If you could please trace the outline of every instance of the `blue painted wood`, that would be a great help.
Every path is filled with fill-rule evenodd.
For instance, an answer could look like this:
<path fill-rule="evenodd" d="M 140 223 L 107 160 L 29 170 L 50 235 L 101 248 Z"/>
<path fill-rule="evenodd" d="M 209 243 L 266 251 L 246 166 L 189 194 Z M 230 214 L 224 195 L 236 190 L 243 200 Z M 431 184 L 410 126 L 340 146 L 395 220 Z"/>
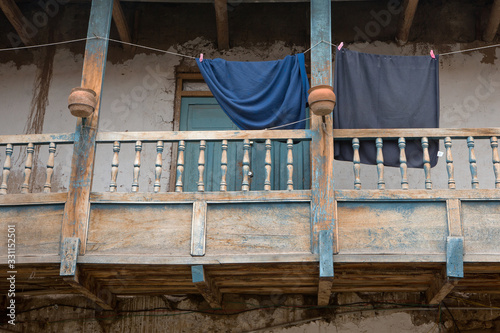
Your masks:
<path fill-rule="evenodd" d="M 446 248 L 447 254 L 447 276 L 455 278 L 464 278 L 463 257 L 464 253 L 463 244 L 464 240 L 463 237 L 447 237 L 447 244 Z"/>
<path fill-rule="evenodd" d="M 319 233 L 319 247 L 320 263 L 319 261 L 320 269 L 320 277 L 334 277 L 333 252 L 333 232 L 329 230 L 321 230 Z"/>
<path fill-rule="evenodd" d="M 327 43 L 332 41 L 331 24 L 331 0 L 311 0 L 311 47 L 315 46 L 311 51 L 311 78 L 312 86 L 323 84 L 332 85 L 332 68 L 331 64 L 332 60 L 332 46 Z M 326 41 L 316 46 L 315 45 L 322 41 Z"/>
<path fill-rule="evenodd" d="M 215 99 L 202 97 L 200 98 L 183 98 L 181 105 L 180 130 L 185 131 L 222 130 L 239 130 L 222 110 Z M 222 142 L 207 141 L 205 153 L 205 191 L 220 191 Z M 293 175 L 294 189 L 310 189 L 310 159 L 309 142 L 294 142 L 293 148 L 294 164 L 294 171 Z M 243 141 L 229 141 L 227 153 L 227 173 L 226 177 L 227 191 L 240 191 L 242 187 L 242 181 Z M 285 140 L 272 140 L 272 167 L 271 180 L 272 190 L 287 190 L 287 146 Z M 250 190 L 264 190 L 265 174 L 265 140 L 254 140 L 250 152 L 250 169 L 254 175 L 251 179 Z M 197 191 L 199 142 L 186 142 L 184 165 L 184 192 L 192 192 Z"/>
<path fill-rule="evenodd" d="M 60 272 L 60 276 L 74 276 L 76 272 L 76 267 L 78 255 L 80 244 L 80 239 L 76 237 L 66 237 L 63 241 L 61 248 L 61 259 Z"/>
<path fill-rule="evenodd" d="M 192 276 L 192 281 L 193 283 L 206 282 L 204 272 L 203 265 L 193 265 L 195 266 L 191 266 Z"/>

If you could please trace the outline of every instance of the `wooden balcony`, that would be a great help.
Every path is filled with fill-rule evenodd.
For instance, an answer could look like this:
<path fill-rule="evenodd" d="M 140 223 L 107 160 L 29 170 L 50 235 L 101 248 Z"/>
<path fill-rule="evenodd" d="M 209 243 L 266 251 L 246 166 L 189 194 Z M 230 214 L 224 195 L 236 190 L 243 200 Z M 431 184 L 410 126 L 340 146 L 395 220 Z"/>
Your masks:
<path fill-rule="evenodd" d="M 96 165 L 94 172 L 110 171 L 109 192 L 90 192 L 88 224 L 79 226 L 86 237 L 69 237 L 64 234 L 65 213 L 74 208 L 67 192 L 51 193 L 52 177 L 58 146 L 74 144 L 74 134 L 0 136 L 4 163 L 0 200 L 0 222 L 4 230 L 15 225 L 17 286 L 23 295 L 82 293 L 105 308 L 111 308 L 116 296 L 143 294 L 183 294 L 202 293 L 213 307 L 220 306 L 221 295 L 226 293 L 259 294 L 297 293 L 316 294 L 322 290 L 322 260 L 334 262 L 335 274 L 325 293 L 352 291 L 391 291 L 426 292 L 428 301 L 436 303 L 452 290 L 475 293 L 500 293 L 500 161 L 498 151 L 499 129 L 402 129 L 398 130 L 336 130 L 333 140 L 350 140 L 354 146 L 353 189 L 336 189 L 332 199 L 335 219 L 331 221 L 333 246 L 328 247 L 327 236 L 315 225 L 313 201 L 315 188 L 294 190 L 294 166 L 293 141 L 311 141 L 315 133 L 309 130 L 211 132 L 189 132 L 97 133 L 96 143 L 109 147 L 109 165 Z M 383 140 L 399 139 L 401 151 L 401 189 L 385 189 L 382 147 L 378 148 L 377 189 L 362 189 L 360 174 L 362 169 L 356 149 L 363 140 Z M 415 189 L 408 185 L 404 140 L 399 138 L 422 140 L 425 188 Z M 444 140 L 448 188 L 434 189 L 425 143 L 430 138 Z M 471 189 L 455 189 L 452 141 L 467 140 Z M 488 139 L 494 176 L 488 189 L 479 189 L 475 142 Z M 156 144 L 156 159 L 147 165 L 154 165 L 155 181 L 152 192 L 142 192 L 139 185 L 142 144 Z M 34 150 L 48 150 L 46 180 L 42 193 L 29 193 Z M 207 154 L 205 148 L 208 141 L 221 144 L 220 155 L 209 157 L 220 162 L 219 190 L 205 191 Z M 275 190 L 270 184 L 274 166 L 271 157 L 273 140 L 282 142 L 286 145 L 284 181 L 286 189 Z M 162 147 L 173 143 L 177 151 L 174 192 L 160 182 L 165 159 Z M 260 142 L 266 152 L 260 162 L 263 188 L 251 186 L 250 170 L 256 171 L 250 162 L 251 141 Z M 13 151 L 21 151 L 25 147 L 23 184 L 13 184 L 9 179 Z M 227 191 L 227 164 L 241 165 L 241 186 L 234 191 Z M 117 191 L 118 172 L 125 165 L 133 169 L 130 192 Z M 233 142 L 243 143 L 242 161 L 228 161 L 227 148 Z M 184 149 L 188 142 L 199 148 L 198 161 L 184 161 Z M 120 161 L 120 147 L 128 143 L 136 156 L 132 161 Z M 197 164 L 198 176 L 186 179 L 184 173 L 188 162 Z M 197 192 L 185 192 L 186 181 L 195 181 Z M 0 255 L 6 264 L 8 251 L 5 240 Z M 0 273 L 5 284 L 8 267 Z M 12 194 L 14 187 L 20 187 L 22 193 Z M 315 158 L 315 150 L 311 148 L 311 161 Z"/>

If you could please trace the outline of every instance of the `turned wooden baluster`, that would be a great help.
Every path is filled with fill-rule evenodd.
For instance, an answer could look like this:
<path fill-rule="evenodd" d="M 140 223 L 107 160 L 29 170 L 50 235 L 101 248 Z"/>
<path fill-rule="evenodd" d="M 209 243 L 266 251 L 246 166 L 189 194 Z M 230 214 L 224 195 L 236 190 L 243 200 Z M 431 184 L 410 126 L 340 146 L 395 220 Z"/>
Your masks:
<path fill-rule="evenodd" d="M 56 144 L 52 142 L 49 145 L 49 156 L 47 164 L 46 179 L 46 181 L 44 185 L 44 193 L 50 193 L 51 191 L 51 184 L 53 173 L 56 148 Z"/>
<path fill-rule="evenodd" d="M 27 156 L 25 166 L 24 177 L 24 181 L 22 185 L 21 186 L 21 193 L 28 193 L 29 191 L 29 187 L 30 179 L 32 171 L 33 157 L 34 149 L 34 145 L 33 143 L 29 143 L 27 147 Z"/>
<path fill-rule="evenodd" d="M 137 141 L 135 147 L 136 154 L 135 157 L 134 164 L 133 179 L 132 188 L 132 192 L 138 192 L 139 188 L 139 179 L 140 173 L 141 159 L 142 143 L 141 141 Z"/>
<path fill-rule="evenodd" d="M 383 146 L 383 142 L 382 138 L 377 138 L 376 141 L 377 153 L 376 157 L 378 176 L 378 189 L 382 189 L 381 190 L 385 189 L 384 170 L 384 161 L 382 148 Z"/>
<path fill-rule="evenodd" d="M 498 189 L 500 188 L 500 159 L 498 149 L 498 141 L 497 137 L 491 137 L 490 141 L 491 143 L 492 153 L 492 157 L 493 167 L 495 178 L 495 188 Z"/>
<path fill-rule="evenodd" d="M 408 180 L 407 175 L 407 161 L 405 147 L 406 149 L 406 143 L 405 138 L 401 137 L 398 140 L 398 145 L 400 149 L 400 161 L 401 183 L 401 188 L 404 190 L 408 190 L 409 188 Z"/>
<path fill-rule="evenodd" d="M 113 154 L 111 172 L 111 180 L 109 188 L 110 188 L 110 192 L 116 192 L 117 190 L 117 179 L 119 164 L 119 159 L 120 145 L 121 145 L 119 141 L 115 141 L 113 144 Z"/>
<path fill-rule="evenodd" d="M 423 162 L 425 177 L 425 189 L 431 190 L 432 189 L 431 170 L 430 162 L 429 149 L 428 150 L 429 145 L 428 138 L 424 136 L 421 140 L 423 151 Z"/>
<path fill-rule="evenodd" d="M 8 179 L 10 174 L 11 162 L 11 157 L 13 152 L 13 148 L 12 144 L 7 144 L 6 149 L 6 159 L 4 163 L 3 169 L 3 173 L 2 182 L 0 186 L 0 194 L 7 194 L 8 184 Z"/>
<path fill-rule="evenodd" d="M 446 137 L 444 141 L 446 152 L 447 174 L 448 172 L 448 188 L 451 189 L 455 189 L 456 187 L 454 176 L 454 169 L 452 153 L 451 149 L 452 145 L 452 141 L 450 137 Z"/>
<path fill-rule="evenodd" d="M 352 142 L 353 152 L 353 162 L 354 182 L 354 189 L 359 190 L 361 189 L 360 170 L 361 169 L 360 162 L 360 158 L 359 151 L 360 143 L 358 138 L 353 138 Z"/>
<path fill-rule="evenodd" d="M 271 178 L 272 166 L 271 149 L 272 145 L 270 139 L 265 140 L 265 148 L 266 152 L 265 159 L 265 175 L 264 190 L 266 191 L 270 191 L 271 189 Z"/>
<path fill-rule="evenodd" d="M 242 172 L 243 176 L 242 185 L 242 191 L 249 191 L 250 187 L 249 181 L 250 163 L 250 159 L 249 155 L 250 151 L 250 147 L 251 147 L 249 139 L 244 139 L 243 146 L 244 152 L 242 164 Z"/>
<path fill-rule="evenodd" d="M 204 181 L 205 161 L 205 157 L 206 141 L 201 139 L 200 144 L 200 150 L 198 164 L 199 179 L 197 184 L 198 186 L 198 191 L 200 192 L 204 192 L 205 188 Z"/>
<path fill-rule="evenodd" d="M 293 140 L 288 138 L 287 143 L 288 152 L 287 155 L 287 165 L 288 175 L 287 186 L 287 190 L 293 190 L 293 144 Z"/>
<path fill-rule="evenodd" d="M 164 149 L 164 145 L 163 141 L 159 141 L 158 140 L 156 149 L 157 151 L 157 156 L 155 166 L 155 178 L 154 189 L 154 193 L 158 193 L 160 191 L 161 185 L 160 183 L 162 171 L 162 154 Z"/>
<path fill-rule="evenodd" d="M 223 192 L 227 191 L 227 179 L 226 181 L 227 173 L 227 163 L 228 163 L 227 159 L 228 141 L 226 140 L 222 140 L 222 144 L 221 149 L 222 147 L 221 162 L 221 176 L 220 191 Z"/>
<path fill-rule="evenodd" d="M 181 140 L 178 145 L 178 149 L 177 168 L 176 180 L 175 191 L 178 192 L 183 192 L 183 182 L 184 162 L 185 141 Z"/>
<path fill-rule="evenodd" d="M 474 142 L 474 138 L 470 135 L 467 139 L 467 145 L 469 149 L 469 159 L 471 175 L 471 181 L 472 189 L 478 189 L 479 187 L 479 182 L 477 176 L 477 168 L 475 152 L 474 146 L 475 146 Z"/>

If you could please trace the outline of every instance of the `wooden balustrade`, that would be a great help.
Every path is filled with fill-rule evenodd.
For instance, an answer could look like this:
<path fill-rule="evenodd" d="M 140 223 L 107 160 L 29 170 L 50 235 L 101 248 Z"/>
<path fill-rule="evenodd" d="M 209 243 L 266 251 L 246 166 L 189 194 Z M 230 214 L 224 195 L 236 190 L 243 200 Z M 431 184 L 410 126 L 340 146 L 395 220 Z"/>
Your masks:
<path fill-rule="evenodd" d="M 113 155 L 111 173 L 110 192 L 116 192 L 117 190 L 117 179 L 119 164 L 119 162 L 120 142 L 116 141 L 115 141 L 113 145 Z"/>
<path fill-rule="evenodd" d="M 454 169 L 452 153 L 451 149 L 452 145 L 452 141 L 450 137 L 446 137 L 444 141 L 446 152 L 447 173 L 448 175 L 448 188 L 451 189 L 455 189 L 456 187 L 454 176 Z"/>
<path fill-rule="evenodd" d="M 491 137 L 490 141 L 491 143 L 492 153 L 492 157 L 493 167 L 495 178 L 495 188 L 499 189 L 500 187 L 500 159 L 498 149 L 498 141 L 497 137 Z"/>
<path fill-rule="evenodd" d="M 359 190 L 361 189 L 360 170 L 361 172 L 360 158 L 359 151 L 360 143 L 358 138 L 354 138 L 352 141 L 353 151 L 353 162 L 354 182 L 354 189 Z"/>
<path fill-rule="evenodd" d="M 46 179 L 46 181 L 44 185 L 44 193 L 50 193 L 51 191 L 52 184 L 52 180 L 54 165 L 55 156 L 56 148 L 56 144 L 54 143 L 50 143 L 49 146 L 49 156 L 47 164 Z"/>
<path fill-rule="evenodd" d="M 163 141 L 159 141 L 158 140 L 156 149 L 157 151 L 157 156 L 155 166 L 155 175 L 154 192 L 156 193 L 160 192 L 161 186 L 160 182 L 161 180 L 162 169 L 163 165 L 162 158 L 164 147 Z"/>
<path fill-rule="evenodd" d="M 385 189 L 384 170 L 384 166 L 383 149 L 382 151 L 383 145 L 383 139 L 381 138 L 377 138 L 376 140 L 377 156 L 376 154 L 377 171 L 378 175 L 377 188 L 381 190 Z"/>
<path fill-rule="evenodd" d="M 133 174 L 133 181 L 132 186 L 131 188 L 132 192 L 138 192 L 139 190 L 139 181 L 141 162 L 142 143 L 141 141 L 137 141 L 135 147 L 136 154 L 135 156 Z"/>
<path fill-rule="evenodd" d="M 400 149 L 400 161 L 401 183 L 401 187 L 404 191 L 405 190 L 409 189 L 409 187 L 407 175 L 407 168 L 406 147 L 406 142 L 405 138 L 399 138 L 398 141 L 398 145 Z"/>
<path fill-rule="evenodd" d="M 5 162 L 3 168 L 3 173 L 2 182 L 0 186 L 0 194 L 7 194 L 8 186 L 8 181 L 10 173 L 11 165 L 11 157 L 13 153 L 13 148 L 12 144 L 8 144 L 6 147 L 6 157 Z"/>
<path fill-rule="evenodd" d="M 469 159 L 471 175 L 471 184 L 473 189 L 475 189 L 479 188 L 479 183 L 477 175 L 477 164 L 476 162 L 474 138 L 470 135 L 467 139 L 467 143 L 469 150 Z"/>

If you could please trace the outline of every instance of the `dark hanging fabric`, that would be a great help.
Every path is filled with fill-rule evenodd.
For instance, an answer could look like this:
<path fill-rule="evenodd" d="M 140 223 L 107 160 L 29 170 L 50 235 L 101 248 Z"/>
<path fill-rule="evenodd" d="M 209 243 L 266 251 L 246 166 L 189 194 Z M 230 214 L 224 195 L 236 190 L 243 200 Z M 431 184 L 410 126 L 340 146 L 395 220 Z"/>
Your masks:
<path fill-rule="evenodd" d="M 205 59 L 201 62 L 196 59 L 199 68 L 205 81 L 216 99 L 224 111 L 235 124 L 242 130 L 253 130 L 269 128 L 298 121 L 302 122 L 282 127 L 279 129 L 305 129 L 305 114 L 309 85 L 305 68 L 304 54 L 298 54 L 293 56 L 288 56 L 281 60 L 260 62 L 245 62 L 227 61 L 220 59 Z"/>
<path fill-rule="evenodd" d="M 439 128 L 439 65 L 438 56 L 434 59 L 429 56 L 392 56 L 368 54 L 342 49 L 336 52 L 334 86 L 337 102 L 334 112 L 334 129 L 349 129 L 380 128 L 382 134 L 384 128 Z M 406 139 L 406 152 L 408 167 L 417 168 L 423 168 L 423 151 L 420 139 Z M 384 140 L 383 147 L 384 165 L 391 166 L 399 166 L 400 151 L 396 140 Z M 375 140 L 360 140 L 360 155 L 361 163 L 370 164 L 376 164 L 376 151 Z M 349 161 L 353 159 L 352 141 L 335 141 L 335 159 Z M 429 140 L 429 154 L 432 167 L 436 165 L 438 160 L 437 154 L 439 147 L 439 140 Z"/>

